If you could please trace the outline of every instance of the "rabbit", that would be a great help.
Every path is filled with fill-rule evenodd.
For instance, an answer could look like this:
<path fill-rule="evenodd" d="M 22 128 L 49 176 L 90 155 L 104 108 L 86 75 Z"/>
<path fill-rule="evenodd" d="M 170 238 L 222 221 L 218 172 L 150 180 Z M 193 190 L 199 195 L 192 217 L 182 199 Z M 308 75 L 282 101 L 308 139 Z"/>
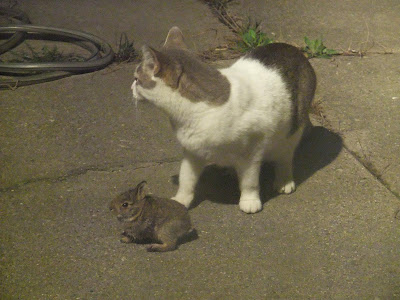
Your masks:
<path fill-rule="evenodd" d="M 126 243 L 149 241 L 156 242 L 148 246 L 147 251 L 152 252 L 163 252 L 177 249 L 177 240 L 193 230 L 189 214 L 185 206 L 174 200 L 156 197 L 148 194 L 146 181 L 143 181 L 134 188 L 122 193 L 112 200 L 109 206 L 110 210 L 117 215 L 117 219 L 123 224 L 123 229 L 121 242 Z"/>

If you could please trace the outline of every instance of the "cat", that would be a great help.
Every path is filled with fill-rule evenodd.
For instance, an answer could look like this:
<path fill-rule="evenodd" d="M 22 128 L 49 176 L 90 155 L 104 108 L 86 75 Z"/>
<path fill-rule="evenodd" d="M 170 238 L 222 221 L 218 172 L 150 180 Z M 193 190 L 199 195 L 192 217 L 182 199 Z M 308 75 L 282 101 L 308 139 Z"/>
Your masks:
<path fill-rule="evenodd" d="M 294 153 L 304 133 L 312 126 L 308 114 L 316 88 L 316 75 L 308 60 L 296 47 L 282 43 L 274 43 L 254 49 L 229 67 L 224 69 L 216 69 L 202 62 L 187 49 L 181 30 L 177 27 L 172 27 L 160 52 L 145 45 L 142 49 L 143 58 L 135 71 L 132 87 L 133 95 L 136 99 L 149 101 L 166 112 L 169 116 L 178 140 L 184 149 L 179 175 L 179 187 L 176 195 L 173 199 L 189 207 L 194 196 L 195 186 L 204 167 L 209 164 L 234 167 L 237 171 L 241 193 L 239 204 L 240 209 L 246 213 L 256 213 L 262 209 L 259 188 L 259 176 L 262 163 L 268 161 L 274 163 L 275 171 L 274 189 L 280 193 L 290 194 L 295 190 L 292 167 Z"/>

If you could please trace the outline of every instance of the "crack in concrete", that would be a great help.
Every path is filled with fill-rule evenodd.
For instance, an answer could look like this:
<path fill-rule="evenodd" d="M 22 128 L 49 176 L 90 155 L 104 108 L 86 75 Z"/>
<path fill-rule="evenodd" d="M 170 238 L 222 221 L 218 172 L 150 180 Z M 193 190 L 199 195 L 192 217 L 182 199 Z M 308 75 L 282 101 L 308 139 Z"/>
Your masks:
<path fill-rule="evenodd" d="M 360 164 L 382 185 L 394 196 L 400 201 L 400 194 L 391 188 L 391 184 L 382 178 L 383 175 L 373 163 L 367 159 L 363 158 L 363 157 L 352 150 L 350 148 L 347 144 L 343 142 L 343 148 Z M 327 128 L 331 131 L 339 135 L 342 139 L 344 141 L 343 133 L 339 131 L 335 130 L 325 113 L 321 103 L 318 103 L 318 114 L 313 114 L 318 124 Z"/>
<path fill-rule="evenodd" d="M 390 183 L 385 180 L 382 176 L 383 176 L 372 162 L 364 159 L 358 154 L 352 150 L 344 143 L 343 145 L 344 149 L 348 151 L 349 154 L 371 174 L 378 182 L 382 185 L 394 196 L 399 200 L 400 200 L 400 194 L 391 188 L 391 187 Z"/>
<path fill-rule="evenodd" d="M 382 185 L 394 196 L 400 201 L 400 194 L 391 188 L 390 183 L 386 181 L 383 177 L 383 173 L 379 171 L 377 167 L 373 163 L 367 159 L 363 158 L 363 157 L 352 150 L 350 148 L 347 144 L 343 142 L 343 148 L 360 164 Z M 322 103 L 318 103 L 318 114 L 313 114 L 318 124 L 327 128 L 333 132 L 339 135 L 342 139 L 344 141 L 343 133 L 339 131 L 335 130 L 330 121 L 324 112 L 324 108 L 322 107 Z"/>
<path fill-rule="evenodd" d="M 363 157 L 352 150 L 350 148 L 347 144 L 343 142 L 343 148 L 360 164 L 382 185 L 393 195 L 400 201 L 400 194 L 391 188 L 391 184 L 382 178 L 383 175 L 373 163 L 367 159 L 363 158 Z M 324 108 L 322 107 L 322 103 L 318 103 L 318 113 L 315 114 L 311 113 L 315 118 L 319 125 L 323 126 L 327 128 L 331 131 L 339 135 L 342 139 L 344 141 L 343 133 L 339 131 L 335 130 L 330 121 L 324 112 Z"/>
<path fill-rule="evenodd" d="M 130 169 L 134 171 L 136 170 L 149 168 L 159 166 L 163 164 L 173 163 L 180 162 L 182 159 L 173 158 L 171 159 L 156 161 L 140 161 L 132 163 L 127 164 L 123 164 L 119 163 L 102 166 L 95 166 L 95 165 L 84 167 L 80 167 L 66 172 L 66 174 L 54 177 L 40 177 L 28 179 L 8 187 L 0 188 L 0 193 L 4 193 L 17 190 L 31 184 L 43 182 L 55 183 L 65 181 L 72 178 L 84 175 L 91 171 L 96 172 L 113 172 L 117 170 L 131 166 L 134 164 L 149 164 L 144 166 L 140 166 L 132 169 Z"/>

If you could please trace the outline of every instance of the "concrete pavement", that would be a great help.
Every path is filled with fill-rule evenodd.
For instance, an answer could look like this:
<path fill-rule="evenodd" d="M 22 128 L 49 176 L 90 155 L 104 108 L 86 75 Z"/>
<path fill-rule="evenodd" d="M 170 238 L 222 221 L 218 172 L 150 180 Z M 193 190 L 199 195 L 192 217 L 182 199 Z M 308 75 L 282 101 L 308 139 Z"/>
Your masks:
<path fill-rule="evenodd" d="M 389 2 L 358 1 L 356 5 L 348 2 L 346 11 L 323 1 L 318 7 L 319 17 L 305 23 L 288 22 L 300 15 L 315 14 L 315 5 L 303 0 L 301 14 L 296 9 L 297 1 L 284 1 L 291 9 L 285 14 L 262 15 L 279 11 L 279 4 L 256 1 L 239 1 L 230 5 L 233 12 L 246 14 L 249 5 L 264 17 L 284 24 L 282 34 L 290 33 L 293 44 L 305 34 L 322 33 L 328 46 L 339 49 L 348 42 L 342 33 L 346 28 L 348 37 L 357 36 L 359 18 L 352 18 L 352 14 L 371 15 L 373 20 L 394 19 L 373 28 L 377 34 L 394 47 L 394 55 L 368 55 L 362 59 L 355 57 L 337 57 L 333 60 L 311 60 L 318 77 L 317 101 L 322 101 L 323 125 L 314 120 L 316 126 L 298 150 L 295 171 L 298 190 L 292 195 L 276 195 L 271 192 L 271 167 L 265 166 L 261 176 L 264 210 L 254 215 L 245 215 L 237 206 L 239 195 L 236 178 L 231 172 L 214 167 L 206 169 L 199 184 L 197 200 L 190 213 L 199 236 L 180 245 L 179 250 L 168 253 L 147 253 L 142 245 L 120 244 L 118 222 L 107 209 L 108 202 L 117 194 L 146 179 L 155 195 L 173 196 L 177 188 L 175 182 L 182 153 L 165 115 L 150 105 L 141 102 L 136 109 L 130 89 L 134 64 L 113 65 L 101 71 L 10 91 L 0 91 L 0 299 L 355 299 L 400 299 L 400 256 L 399 143 L 399 116 L 400 110 L 397 62 L 399 58 L 396 41 L 398 7 Z M 112 44 L 121 32 L 127 32 L 139 46 L 146 42 L 158 48 L 171 25 L 177 25 L 189 34 L 189 45 L 198 52 L 225 42 L 223 37 L 231 35 L 204 3 L 197 1 L 118 1 L 113 3 L 106 1 L 29 1 L 20 2 L 19 7 L 27 12 L 34 24 L 83 30 L 103 37 Z M 322 28 L 340 28 L 329 35 Z"/>

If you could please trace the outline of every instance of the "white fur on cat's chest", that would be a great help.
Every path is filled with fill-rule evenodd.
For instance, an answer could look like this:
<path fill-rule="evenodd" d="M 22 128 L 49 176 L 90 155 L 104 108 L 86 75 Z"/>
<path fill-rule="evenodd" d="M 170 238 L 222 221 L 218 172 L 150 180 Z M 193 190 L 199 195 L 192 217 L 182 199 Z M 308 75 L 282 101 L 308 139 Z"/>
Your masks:
<path fill-rule="evenodd" d="M 241 137 L 240 140 L 232 140 L 230 136 L 221 137 L 221 132 L 215 130 L 212 135 L 204 136 L 198 134 L 194 134 L 189 130 L 182 128 L 177 131 L 177 137 L 179 142 L 185 149 L 206 161 L 210 163 L 216 163 L 220 165 L 232 165 L 232 161 L 238 160 L 238 155 L 246 155 L 247 151 L 252 148 L 254 141 L 252 141 L 247 137 Z"/>
<path fill-rule="evenodd" d="M 256 145 L 262 145 L 266 150 L 275 148 L 274 144 L 280 141 L 274 141 L 275 136 L 281 137 L 286 135 L 290 125 L 290 97 L 280 76 L 275 70 L 266 69 L 263 65 L 256 61 L 242 59 L 229 68 L 221 70 L 221 73 L 227 77 L 231 86 L 231 93 L 228 102 L 218 106 L 207 106 L 207 104 L 192 104 L 191 111 L 189 115 L 191 119 L 183 120 L 176 130 L 178 139 L 184 148 L 210 162 L 222 165 L 231 165 L 237 160 L 249 155 Z"/>

